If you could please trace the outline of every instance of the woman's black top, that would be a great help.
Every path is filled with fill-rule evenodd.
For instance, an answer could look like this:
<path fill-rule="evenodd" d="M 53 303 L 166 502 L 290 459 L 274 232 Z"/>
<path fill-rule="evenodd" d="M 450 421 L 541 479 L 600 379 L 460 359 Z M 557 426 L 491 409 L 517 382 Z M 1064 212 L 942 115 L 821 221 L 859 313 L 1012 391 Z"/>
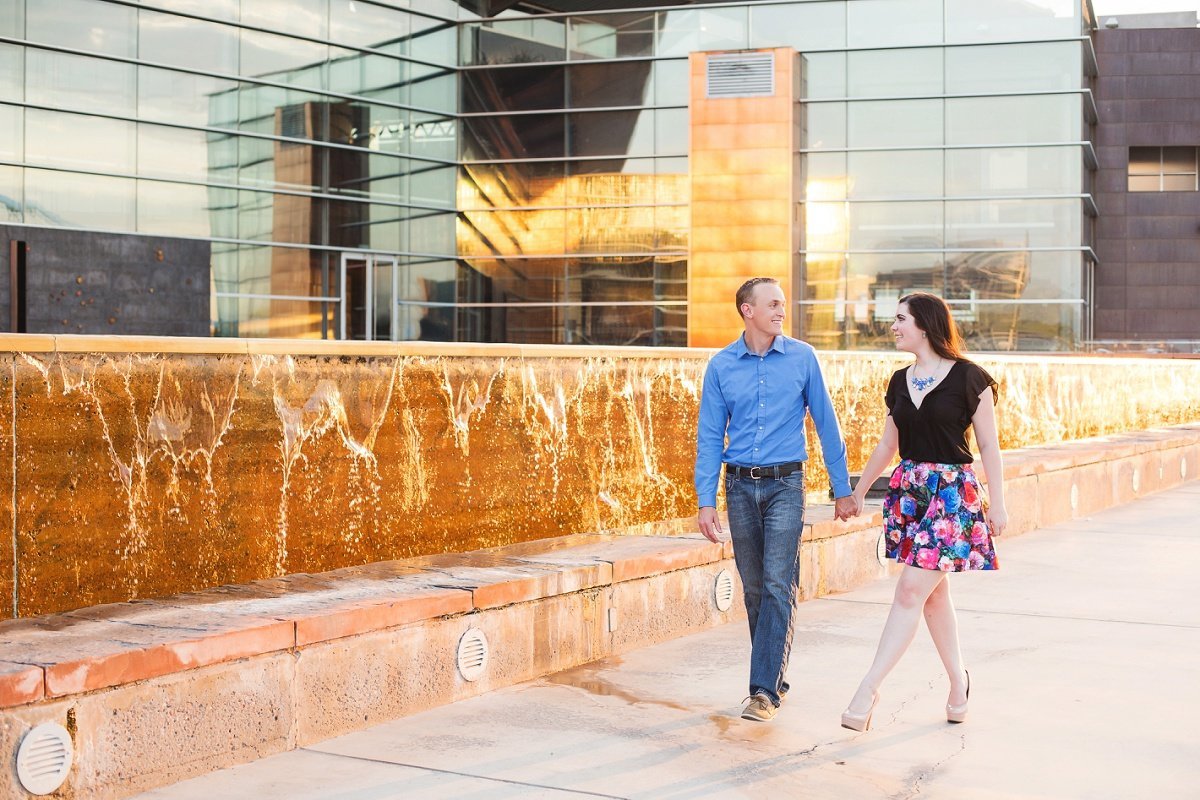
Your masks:
<path fill-rule="evenodd" d="M 996 383 L 984 369 L 969 361 L 956 361 L 938 384 L 926 392 L 919 408 L 913 404 L 908 388 L 907 367 L 896 371 L 891 378 L 884 398 L 899 435 L 899 454 L 901 458 L 921 462 L 956 464 L 972 463 L 973 458 L 968 445 L 966 433 L 980 401 L 979 397 L 986 387 L 992 387 L 994 400 L 998 398 Z"/>

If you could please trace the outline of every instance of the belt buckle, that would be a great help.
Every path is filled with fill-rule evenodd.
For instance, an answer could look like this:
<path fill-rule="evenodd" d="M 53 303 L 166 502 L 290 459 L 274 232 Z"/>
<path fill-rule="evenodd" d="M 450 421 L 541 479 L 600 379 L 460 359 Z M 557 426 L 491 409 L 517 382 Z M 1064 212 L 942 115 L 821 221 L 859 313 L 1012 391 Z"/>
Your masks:
<path fill-rule="evenodd" d="M 750 468 L 748 474 L 750 478 L 756 480 L 760 479 L 764 477 L 764 475 L 755 473 L 761 468 L 756 466 Z"/>

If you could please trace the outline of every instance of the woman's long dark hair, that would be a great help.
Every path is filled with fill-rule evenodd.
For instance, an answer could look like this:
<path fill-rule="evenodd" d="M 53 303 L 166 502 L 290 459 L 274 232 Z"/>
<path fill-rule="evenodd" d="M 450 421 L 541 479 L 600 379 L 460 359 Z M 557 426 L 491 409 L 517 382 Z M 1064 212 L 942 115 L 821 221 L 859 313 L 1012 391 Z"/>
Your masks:
<path fill-rule="evenodd" d="M 936 295 L 924 292 L 914 292 L 900 298 L 898 303 L 906 305 L 916 326 L 924 332 L 934 351 L 940 356 L 949 360 L 962 361 L 966 360 L 964 343 L 951 314 L 950 308 L 942 298 Z"/>

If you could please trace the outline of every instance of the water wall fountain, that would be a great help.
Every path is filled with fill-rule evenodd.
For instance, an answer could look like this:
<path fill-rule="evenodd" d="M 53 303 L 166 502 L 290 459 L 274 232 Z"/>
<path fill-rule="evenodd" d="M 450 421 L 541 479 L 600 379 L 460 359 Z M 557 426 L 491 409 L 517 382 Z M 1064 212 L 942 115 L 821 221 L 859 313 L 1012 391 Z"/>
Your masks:
<path fill-rule="evenodd" d="M 280 341 L 1 336 L 0 483 L 0 526 L 13 531 L 0 542 L 0 617 L 29 616 L 105 603 L 438 552 L 459 551 L 692 515 L 695 420 L 708 351 Z M 1012 448 L 1200 419 L 1200 361 L 986 356 L 977 359 L 1000 381 L 1002 446 Z M 822 359 L 848 442 L 852 470 L 862 466 L 883 423 L 882 387 L 902 358 L 888 353 L 825 353 Z M 824 492 L 828 480 L 815 453 L 808 483 L 814 495 Z"/>

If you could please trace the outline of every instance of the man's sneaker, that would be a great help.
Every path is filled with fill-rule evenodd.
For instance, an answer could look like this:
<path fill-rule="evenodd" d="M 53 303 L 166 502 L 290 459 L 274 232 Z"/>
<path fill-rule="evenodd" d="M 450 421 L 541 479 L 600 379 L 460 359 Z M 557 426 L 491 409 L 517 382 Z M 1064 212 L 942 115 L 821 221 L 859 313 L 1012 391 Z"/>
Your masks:
<path fill-rule="evenodd" d="M 770 720 L 777 714 L 777 708 L 771 700 L 765 693 L 759 692 L 750 697 L 740 716 L 744 719 L 765 722 Z"/>

